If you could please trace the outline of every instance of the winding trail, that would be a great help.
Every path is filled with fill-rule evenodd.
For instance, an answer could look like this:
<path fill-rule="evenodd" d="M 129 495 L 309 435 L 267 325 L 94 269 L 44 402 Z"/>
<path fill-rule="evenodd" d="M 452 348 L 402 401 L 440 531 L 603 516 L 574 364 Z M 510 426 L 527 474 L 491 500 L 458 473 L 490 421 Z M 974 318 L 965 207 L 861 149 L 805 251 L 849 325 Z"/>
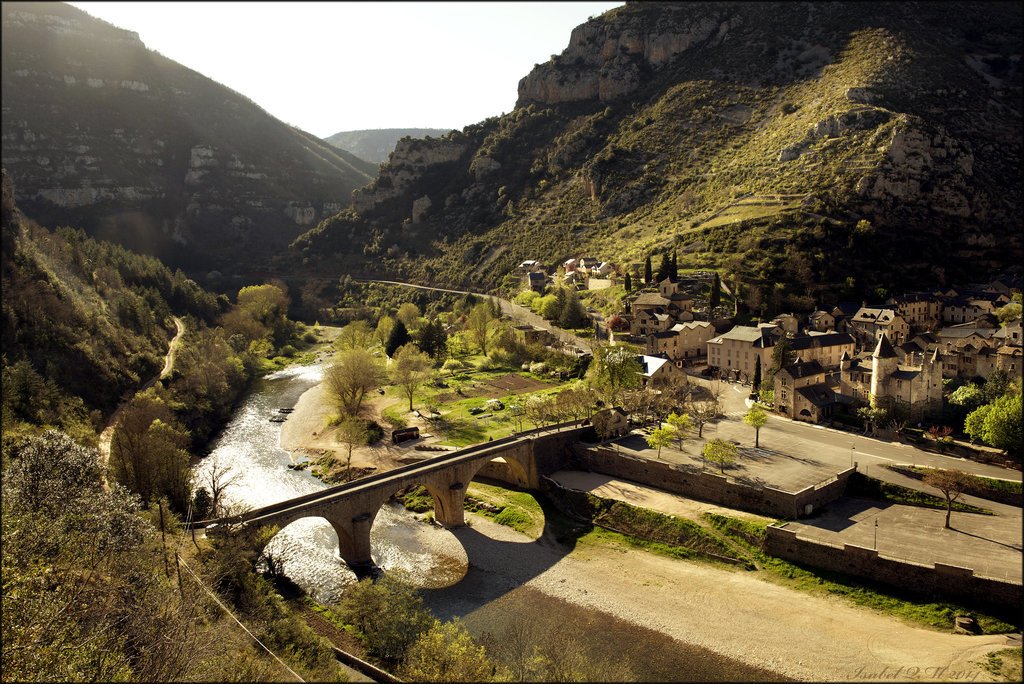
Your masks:
<path fill-rule="evenodd" d="M 105 429 L 100 434 L 97 447 L 104 467 L 104 485 L 106 488 L 106 472 L 109 461 L 112 439 L 117 424 L 124 409 L 132 399 L 130 398 L 121 403 L 112 414 Z M 175 316 L 173 318 L 177 331 L 175 335 L 170 341 L 163 368 L 159 375 L 152 378 L 135 393 L 144 392 L 153 386 L 159 380 L 169 376 L 173 368 L 175 356 L 180 339 L 185 332 L 185 326 L 183 321 Z"/>

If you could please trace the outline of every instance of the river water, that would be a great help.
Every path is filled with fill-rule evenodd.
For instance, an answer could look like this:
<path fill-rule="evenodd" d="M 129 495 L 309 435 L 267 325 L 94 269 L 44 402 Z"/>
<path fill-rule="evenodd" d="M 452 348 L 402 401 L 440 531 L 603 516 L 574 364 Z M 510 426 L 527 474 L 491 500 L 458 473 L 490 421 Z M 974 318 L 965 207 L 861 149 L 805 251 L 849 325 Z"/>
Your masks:
<path fill-rule="evenodd" d="M 564 631 L 564 625 L 572 625 L 572 634 L 596 658 L 613 656 L 617 663 L 627 663 L 628 678 L 640 681 L 752 681 L 779 680 L 778 676 L 701 648 L 685 645 L 660 633 L 597 611 L 577 606 L 525 586 L 485 591 L 486 598 L 469 601 L 458 585 L 470 568 L 463 544 L 449 531 L 424 524 L 400 505 L 387 505 L 377 514 L 370 538 L 375 563 L 387 570 L 403 569 L 415 584 L 425 589 L 426 604 L 441 620 L 460 616 L 474 635 L 502 635 L 510 624 L 526 622 Z M 320 382 L 324 365 L 320 364 L 293 366 L 259 379 L 218 438 L 213 442 L 210 454 L 193 469 L 193 477 L 201 482 L 215 462 L 226 469 L 235 482 L 223 495 L 230 501 L 253 509 L 323 489 L 328 486 L 304 470 L 288 469 L 293 458 L 279 446 L 281 424 L 269 422 L 279 408 L 292 407 L 303 393 Z M 353 572 L 339 559 L 337 535 L 324 518 L 305 518 L 288 525 L 275 536 L 267 550 L 284 557 L 284 573 L 321 604 L 336 602 L 344 588 L 357 580 Z M 475 574 L 473 584 L 479 587 L 482 579 Z M 616 644 L 613 655 L 608 652 L 608 644 Z"/>

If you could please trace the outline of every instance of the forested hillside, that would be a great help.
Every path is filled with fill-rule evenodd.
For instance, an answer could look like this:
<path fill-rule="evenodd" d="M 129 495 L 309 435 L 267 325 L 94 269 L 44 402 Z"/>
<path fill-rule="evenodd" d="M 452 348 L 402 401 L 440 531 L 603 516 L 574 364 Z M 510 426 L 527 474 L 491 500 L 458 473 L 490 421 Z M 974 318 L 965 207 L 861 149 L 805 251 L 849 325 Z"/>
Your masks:
<path fill-rule="evenodd" d="M 809 310 L 818 302 L 973 280 L 1015 264 L 1021 258 L 1021 6 L 1013 3 L 679 3 L 630 3 L 577 27 L 566 49 L 522 79 L 516 109 L 436 140 L 402 140 L 373 183 L 357 191 L 351 208 L 322 222 L 294 243 L 295 269 L 397 274 L 419 280 L 493 288 L 521 260 L 536 259 L 550 267 L 569 257 L 588 255 L 630 267 L 652 253 L 677 248 L 680 268 L 712 268 L 779 308 Z"/>

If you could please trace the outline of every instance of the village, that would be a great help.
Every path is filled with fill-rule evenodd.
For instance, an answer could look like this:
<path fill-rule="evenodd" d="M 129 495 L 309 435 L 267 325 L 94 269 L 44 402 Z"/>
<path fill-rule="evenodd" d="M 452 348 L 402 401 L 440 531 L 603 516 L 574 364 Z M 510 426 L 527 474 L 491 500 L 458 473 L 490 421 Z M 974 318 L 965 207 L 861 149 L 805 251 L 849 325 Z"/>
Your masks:
<path fill-rule="evenodd" d="M 605 323 L 591 311 L 598 337 L 614 343 L 629 343 L 643 350 L 644 386 L 655 388 L 676 384 L 683 374 L 720 378 L 751 386 L 751 395 L 791 419 L 820 424 L 853 413 L 859 407 L 881 408 L 902 422 L 920 423 L 941 418 L 944 386 L 988 378 L 998 370 L 1017 380 L 1022 374 L 1021 276 L 1016 275 L 961 287 L 904 293 L 877 304 L 842 302 L 827 310 L 817 309 L 804 318 L 787 312 L 755 325 L 735 325 L 736 306 L 732 291 L 713 274 L 704 270 L 630 286 L 628 271 L 608 262 L 582 256 L 564 261 L 552 276 L 544 272 L 537 261 L 524 261 L 519 267 L 523 287 L 540 293 L 559 286 L 585 290 L 608 289 L 623 271 L 627 280 L 626 310 Z M 722 295 L 734 300 L 732 315 L 720 304 Z M 541 340 L 545 333 L 536 329 L 522 334 Z"/>

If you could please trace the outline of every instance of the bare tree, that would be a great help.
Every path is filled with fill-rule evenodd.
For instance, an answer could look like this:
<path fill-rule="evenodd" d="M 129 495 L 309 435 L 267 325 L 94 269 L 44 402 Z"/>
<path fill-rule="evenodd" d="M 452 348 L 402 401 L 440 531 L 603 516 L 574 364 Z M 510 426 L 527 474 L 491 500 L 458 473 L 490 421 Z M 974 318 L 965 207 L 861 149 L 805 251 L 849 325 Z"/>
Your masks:
<path fill-rule="evenodd" d="M 922 483 L 934 487 L 940 491 L 946 499 L 947 505 L 944 528 L 951 529 L 950 520 L 953 503 L 959 501 L 969 483 L 970 475 L 960 470 L 937 470 L 925 476 Z"/>
<path fill-rule="evenodd" d="M 367 427 L 364 421 L 354 416 L 345 416 L 339 425 L 337 433 L 337 438 L 347 446 L 346 471 L 345 481 L 351 480 L 351 467 L 352 453 L 354 446 L 365 444 L 367 436 Z"/>
<path fill-rule="evenodd" d="M 202 485 L 206 487 L 210 494 L 210 509 L 214 517 L 221 517 L 224 512 L 224 491 L 238 483 L 241 473 L 237 471 L 232 471 L 229 466 L 214 460 L 202 480 Z"/>
<path fill-rule="evenodd" d="M 698 401 L 691 401 L 688 407 L 688 413 L 698 429 L 698 438 L 702 438 L 702 432 L 704 425 L 718 417 L 721 413 L 721 408 L 718 400 L 700 400 Z"/>

